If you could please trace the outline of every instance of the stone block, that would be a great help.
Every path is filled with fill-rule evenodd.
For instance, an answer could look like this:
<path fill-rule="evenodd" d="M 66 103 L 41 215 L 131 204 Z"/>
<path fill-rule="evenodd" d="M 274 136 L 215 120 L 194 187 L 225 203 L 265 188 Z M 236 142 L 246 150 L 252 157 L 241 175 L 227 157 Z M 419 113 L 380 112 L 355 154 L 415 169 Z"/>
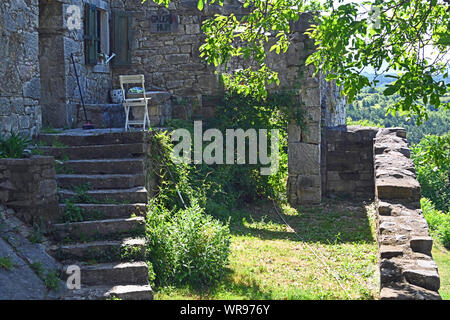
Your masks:
<path fill-rule="evenodd" d="M 320 91 L 319 87 L 315 87 L 317 88 L 306 88 L 302 90 L 302 94 L 301 99 L 305 106 L 307 107 L 316 106 L 320 106 Z"/>
<path fill-rule="evenodd" d="M 188 62 L 189 60 L 189 54 L 170 54 L 165 57 L 165 58 L 168 63 L 172 65 L 183 64 Z"/>
<path fill-rule="evenodd" d="M 421 196 L 420 191 L 420 186 L 416 179 L 412 178 L 408 178 L 400 179 L 388 177 L 386 178 L 376 179 L 375 186 L 376 184 L 376 194 L 379 199 L 400 199 L 412 201 L 419 201 Z"/>
<path fill-rule="evenodd" d="M 403 284 L 392 284 L 388 286 L 382 288 L 380 292 L 380 300 L 443 300 L 438 293 L 433 291 L 427 290 L 410 284 L 406 284 L 402 283 Z"/>
<path fill-rule="evenodd" d="M 438 291 L 440 287 L 440 278 L 438 273 L 436 270 L 418 269 L 408 269 L 404 271 L 404 275 L 406 280 L 410 283 L 417 286 L 430 290 L 434 291 Z"/>
<path fill-rule="evenodd" d="M 380 258 L 383 259 L 388 259 L 399 256 L 402 256 L 404 251 L 403 247 L 397 246 L 381 245 L 379 249 Z"/>
<path fill-rule="evenodd" d="M 288 168 L 289 174 L 299 174 L 320 175 L 320 145 L 304 143 L 288 143 Z"/>
<path fill-rule="evenodd" d="M 321 201 L 321 190 L 320 186 L 318 187 L 303 187 L 298 185 L 298 182 L 297 185 L 297 202 L 300 204 L 319 204 Z"/>
<path fill-rule="evenodd" d="M 433 245 L 433 241 L 431 237 L 427 236 L 428 237 L 414 237 L 410 240 L 410 244 L 411 248 L 414 252 L 417 252 L 422 253 L 427 255 L 431 255 L 432 245 Z"/>
<path fill-rule="evenodd" d="M 318 122 L 307 122 L 305 130 L 302 130 L 301 134 L 302 138 L 302 142 L 307 143 L 316 144 L 320 144 L 321 140 L 321 132 L 320 123 Z"/>
<path fill-rule="evenodd" d="M 299 125 L 293 123 L 289 123 L 291 124 L 288 124 L 288 141 L 291 142 L 297 142 L 297 143 L 301 141 L 301 135 L 302 131 Z"/>

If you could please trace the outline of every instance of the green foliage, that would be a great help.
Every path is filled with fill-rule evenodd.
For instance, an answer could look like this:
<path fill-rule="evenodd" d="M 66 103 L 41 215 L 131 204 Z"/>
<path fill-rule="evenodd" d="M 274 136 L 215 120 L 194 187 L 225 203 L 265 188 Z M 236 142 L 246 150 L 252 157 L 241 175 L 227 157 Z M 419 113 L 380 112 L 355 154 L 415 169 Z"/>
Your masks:
<path fill-rule="evenodd" d="M 59 286 L 60 280 L 56 271 L 48 271 L 47 273 L 41 262 L 34 262 L 30 264 L 30 267 L 42 281 L 44 281 L 45 284 L 48 290 L 59 290 Z"/>
<path fill-rule="evenodd" d="M 422 138 L 428 134 L 442 135 L 450 131 L 450 110 L 445 110 L 442 108 L 436 110 L 431 105 L 427 106 L 428 110 L 428 120 L 423 121 L 421 125 L 417 125 L 417 116 L 402 116 L 400 113 L 395 116 L 389 113 L 389 109 L 398 101 L 399 97 L 395 95 L 387 97 L 382 94 L 383 88 L 378 87 L 376 88 L 364 89 L 361 93 L 357 94 L 354 101 L 347 106 L 347 116 L 351 119 L 348 119 L 347 124 L 368 124 L 383 127 L 404 127 L 407 131 L 407 136 L 409 144 L 414 144 L 419 143 Z"/>
<path fill-rule="evenodd" d="M 31 243 L 35 244 L 38 243 L 42 243 L 42 242 L 44 238 L 41 228 L 39 225 L 40 224 L 34 224 L 29 236 L 28 235 L 28 239 Z"/>
<path fill-rule="evenodd" d="M 25 155 L 24 151 L 28 146 L 31 142 L 31 140 L 16 133 L 12 133 L 10 137 L 5 139 L 0 136 L 0 158 L 23 158 Z"/>
<path fill-rule="evenodd" d="M 321 3 L 316 0 L 244 0 L 241 5 L 248 11 L 245 15 L 225 14 L 217 14 L 203 22 L 202 29 L 206 36 L 204 44 L 200 48 L 200 55 L 210 64 L 224 67 L 223 81 L 227 87 L 239 93 L 256 97 L 267 97 L 266 85 L 278 82 L 278 74 L 266 64 L 266 48 L 278 54 L 287 52 L 290 42 L 290 24 L 299 19 L 300 12 L 311 11 L 315 14 L 315 23 L 307 33 L 315 42 L 315 51 L 306 61 L 327 74 L 327 80 L 334 80 L 341 86 L 351 102 L 364 87 L 377 85 L 378 79 L 370 79 L 362 73 L 368 67 L 373 68 L 378 75 L 382 75 L 388 71 L 396 74 L 385 75 L 395 79 L 384 89 L 384 95 L 389 96 L 396 94 L 401 98 L 388 110 L 394 115 L 398 111 L 411 115 L 417 115 L 416 122 L 420 123 L 428 118 L 428 111 L 425 106 L 430 104 L 437 109 L 441 107 L 448 109 L 450 104 L 441 100 L 450 87 L 449 83 L 436 79 L 436 74 L 448 78 L 449 26 L 450 11 L 445 0 L 415 0 L 409 1 L 387 0 L 372 0 L 346 3 L 342 0 L 334 1 L 328 0 Z M 238 58 L 242 66 L 240 70 L 228 70 L 227 65 L 233 58 Z M 207 4 L 217 3 L 223 5 L 223 0 L 198 0 L 198 9 L 203 10 Z M 156 3 L 168 6 L 171 0 L 156 0 Z M 430 47 L 434 48 L 438 55 L 430 56 L 428 52 Z M 270 38 L 274 42 L 269 49 Z"/>
<path fill-rule="evenodd" d="M 427 136 L 418 144 L 411 147 L 413 159 L 415 163 L 417 178 L 421 186 L 422 195 L 433 202 L 437 209 L 448 212 L 450 204 L 450 132 L 442 136 L 431 135 Z"/>
<path fill-rule="evenodd" d="M 351 117 L 347 117 L 346 122 L 347 125 L 357 125 L 367 127 L 385 127 L 381 125 L 374 122 L 372 122 L 366 119 L 354 121 Z"/>
<path fill-rule="evenodd" d="M 280 134 L 279 151 L 279 170 L 275 175 L 265 176 L 260 174 L 261 165 L 255 164 L 230 165 L 222 164 L 199 164 L 175 163 L 172 158 L 173 144 L 168 131 L 154 132 L 151 149 L 153 166 L 148 174 L 159 182 L 155 200 L 151 203 L 147 218 L 148 255 L 155 270 L 157 281 L 165 283 L 180 283 L 188 281 L 195 284 L 211 282 L 223 274 L 229 251 L 229 233 L 227 225 L 223 225 L 209 215 L 215 216 L 227 221 L 233 209 L 245 203 L 270 198 L 285 201 L 287 172 L 287 123 L 292 120 L 303 127 L 304 115 L 301 108 L 293 108 L 293 95 L 287 92 L 268 96 L 265 100 L 251 98 L 235 93 L 228 94 L 216 107 L 216 117 L 208 122 L 203 122 L 204 129 L 215 128 L 225 134 L 225 129 L 268 129 L 278 129 Z M 193 133 L 194 123 L 190 121 L 175 120 L 170 123 L 171 129 L 184 128 Z M 246 152 L 246 160 L 249 150 L 247 141 Z M 209 238 L 207 244 L 202 241 Z M 180 247 L 180 242 L 186 248 Z"/>
<path fill-rule="evenodd" d="M 13 269 L 14 267 L 14 265 L 10 257 L 0 257 L 0 268 L 2 268 L 9 271 Z"/>
<path fill-rule="evenodd" d="M 448 249 L 450 249 L 450 213 L 446 211 L 446 213 L 436 209 L 434 204 L 430 200 L 426 198 L 421 198 L 421 207 L 430 229 L 431 234 L 441 242 Z"/>
<path fill-rule="evenodd" d="M 67 199 L 65 202 L 64 215 L 62 219 L 63 223 L 76 222 L 80 222 L 84 220 L 83 209 L 79 207 L 75 206 L 74 202 L 70 199 Z"/>
<path fill-rule="evenodd" d="M 448 78 L 448 51 L 448 32 L 450 13 L 447 3 L 437 0 L 415 0 L 411 1 L 385 0 L 372 0 L 364 3 L 377 8 L 378 14 L 362 15 L 360 11 L 363 5 L 355 2 L 333 5 L 333 1 L 328 1 L 326 8 L 329 14 L 317 15 L 317 24 L 312 26 L 308 36 L 314 39 L 317 49 L 307 60 L 307 64 L 312 64 L 319 70 L 327 72 L 327 80 L 334 80 L 343 87 L 343 93 L 349 97 L 350 103 L 364 87 L 378 84 L 376 79 L 369 80 L 363 73 L 366 67 L 373 67 L 377 74 L 382 74 L 388 71 L 396 73 L 391 76 L 395 81 L 387 85 L 383 93 L 386 96 L 399 95 L 399 100 L 389 109 L 394 115 L 398 111 L 411 115 L 417 115 L 416 120 L 418 124 L 427 119 L 428 110 L 425 106 L 429 103 L 435 108 L 449 108 L 449 103 L 445 103 L 440 100 L 448 91 L 450 84 L 435 79 L 436 74 Z M 434 46 L 438 54 L 432 58 L 428 56 L 424 46 Z"/>
<path fill-rule="evenodd" d="M 225 274 L 230 248 L 230 234 L 228 225 L 224 225 L 210 216 L 205 214 L 198 204 L 194 203 L 185 210 L 170 211 L 157 200 L 152 200 L 149 206 L 146 229 L 148 255 L 154 270 L 158 284 L 178 283 L 176 284 L 188 283 L 196 285 L 207 285 L 221 278 Z"/>
<path fill-rule="evenodd" d="M 34 262 L 30 264 L 30 268 L 34 271 L 39 278 L 43 279 L 44 277 L 44 270 L 43 266 L 41 262 Z"/>
<path fill-rule="evenodd" d="M 59 290 L 59 286 L 60 280 L 56 271 L 51 271 L 46 274 L 44 278 L 44 282 L 48 290 Z"/>

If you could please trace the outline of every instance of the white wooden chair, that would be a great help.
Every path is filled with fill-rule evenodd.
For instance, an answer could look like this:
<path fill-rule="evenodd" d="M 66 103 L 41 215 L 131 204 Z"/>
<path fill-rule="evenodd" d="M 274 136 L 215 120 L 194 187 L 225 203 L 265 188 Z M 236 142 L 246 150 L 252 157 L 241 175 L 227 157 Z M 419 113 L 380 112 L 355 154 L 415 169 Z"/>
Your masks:
<path fill-rule="evenodd" d="M 124 99 L 123 100 L 123 104 L 125 111 L 126 116 L 125 127 L 125 131 L 128 131 L 130 129 L 130 125 L 142 125 L 145 132 L 147 125 L 148 129 L 150 126 L 150 122 L 148 110 L 150 98 L 146 98 L 145 82 L 144 75 L 119 75 L 120 84 Z M 130 94 L 126 92 L 125 87 L 128 89 L 129 84 L 139 84 L 144 92 L 142 92 L 143 98 L 127 98 Z M 143 119 L 137 119 L 129 120 L 129 112 L 132 107 L 144 107 L 144 114 Z"/>

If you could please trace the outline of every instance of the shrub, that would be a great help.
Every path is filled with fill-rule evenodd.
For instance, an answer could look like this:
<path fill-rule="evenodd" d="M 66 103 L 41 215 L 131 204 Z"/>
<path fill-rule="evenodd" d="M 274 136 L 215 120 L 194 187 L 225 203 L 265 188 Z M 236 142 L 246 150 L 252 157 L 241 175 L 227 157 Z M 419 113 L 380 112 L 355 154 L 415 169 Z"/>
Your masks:
<path fill-rule="evenodd" d="M 448 212 L 446 213 L 436 209 L 434 205 L 430 200 L 426 198 L 421 198 L 421 204 L 422 210 L 425 217 L 429 226 L 431 234 L 443 244 L 446 248 L 450 248 L 450 215 Z"/>
<path fill-rule="evenodd" d="M 0 137 L 0 158 L 23 158 L 25 155 L 25 150 L 31 142 L 29 139 L 18 134 L 12 133 L 10 137 L 5 139 Z"/>
<path fill-rule="evenodd" d="M 227 266 L 230 249 L 230 234 L 228 225 L 224 225 L 219 221 L 204 213 L 204 211 L 198 204 L 194 203 L 186 209 L 175 212 L 170 211 L 155 200 L 150 203 L 146 221 L 147 253 L 156 275 L 156 282 L 161 285 L 170 283 L 204 285 L 212 283 L 219 279 L 223 276 Z"/>
<path fill-rule="evenodd" d="M 233 209 L 241 204 L 269 198 L 285 201 L 286 193 L 287 171 L 287 126 L 290 121 L 294 121 L 304 129 L 304 125 L 302 108 L 294 108 L 295 98 L 291 92 L 270 95 L 265 101 L 240 96 L 232 93 L 227 95 L 216 107 L 216 116 L 208 122 L 203 122 L 203 129 L 216 128 L 225 134 L 225 129 L 267 129 L 269 134 L 271 129 L 278 129 L 280 134 L 279 149 L 279 172 L 270 176 L 260 175 L 260 165 L 246 165 L 197 164 L 175 163 L 171 156 L 173 145 L 168 131 L 154 132 L 151 147 L 152 166 L 147 173 L 149 180 L 157 181 L 156 197 L 150 204 L 147 221 L 148 256 L 155 272 L 157 284 L 162 285 L 174 283 L 207 284 L 219 279 L 225 272 L 230 250 L 230 237 L 229 226 L 211 217 L 211 215 L 223 221 L 227 221 Z M 193 120 L 171 120 L 170 129 L 184 128 L 193 133 L 194 124 Z"/>
<path fill-rule="evenodd" d="M 448 133 L 442 136 L 432 135 L 425 136 L 420 143 L 411 147 L 412 152 L 412 156 L 414 160 L 417 174 L 417 178 L 421 186 L 422 195 L 433 202 L 437 209 L 447 212 L 449 210 L 450 200 L 450 134 Z"/>

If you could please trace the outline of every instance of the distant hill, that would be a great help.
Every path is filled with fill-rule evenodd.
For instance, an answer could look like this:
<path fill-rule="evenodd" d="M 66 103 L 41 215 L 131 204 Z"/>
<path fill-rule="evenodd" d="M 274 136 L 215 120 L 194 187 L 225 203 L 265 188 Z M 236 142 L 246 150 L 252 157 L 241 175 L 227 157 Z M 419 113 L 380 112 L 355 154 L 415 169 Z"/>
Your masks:
<path fill-rule="evenodd" d="M 424 135 L 428 134 L 441 135 L 450 131 L 450 110 L 433 110 L 430 106 L 429 119 L 419 126 L 416 125 L 414 117 L 408 120 L 404 117 L 398 114 L 394 116 L 390 114 L 386 115 L 389 106 L 394 105 L 399 98 L 396 94 L 388 97 L 383 95 L 383 88 L 379 86 L 376 88 L 368 88 L 356 96 L 355 101 L 347 106 L 347 124 L 356 124 L 372 126 L 393 127 L 399 126 L 407 129 L 407 137 L 410 143 L 414 144 L 420 142 Z M 444 98 L 444 102 L 450 99 L 450 94 Z"/>

